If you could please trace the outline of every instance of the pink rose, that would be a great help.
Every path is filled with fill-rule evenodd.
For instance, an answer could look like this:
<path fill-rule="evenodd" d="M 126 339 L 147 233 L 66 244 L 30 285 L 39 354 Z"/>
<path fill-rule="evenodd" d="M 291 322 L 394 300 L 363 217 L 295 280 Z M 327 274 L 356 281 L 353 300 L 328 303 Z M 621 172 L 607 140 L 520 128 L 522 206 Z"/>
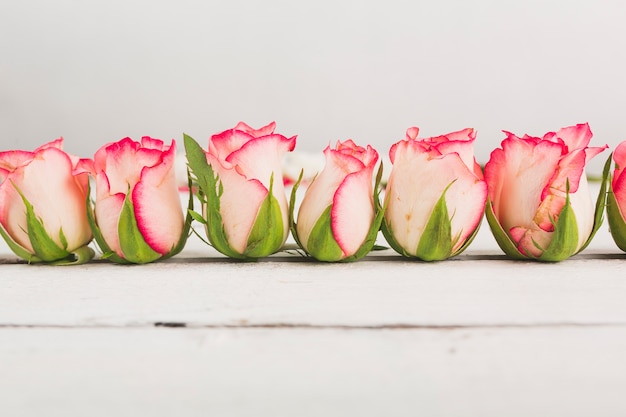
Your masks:
<path fill-rule="evenodd" d="M 394 249 L 405 256 L 416 257 L 427 261 L 442 260 L 460 253 L 468 246 L 480 225 L 487 195 L 487 189 L 481 170 L 474 157 L 473 148 L 476 132 L 471 128 L 437 137 L 418 139 L 418 127 L 407 129 L 406 139 L 392 145 L 389 155 L 393 166 L 386 191 L 386 209 L 382 229 L 387 240 Z"/>
<path fill-rule="evenodd" d="M 525 136 L 521 138 L 507 131 L 501 147 L 494 150 L 485 168 L 485 178 L 489 187 L 489 201 L 486 213 L 492 230 L 500 246 L 507 255 L 516 258 L 528 258 L 549 261 L 557 261 L 565 259 L 584 249 L 601 223 L 594 214 L 594 205 L 590 194 L 584 169 L 586 163 L 607 147 L 588 147 L 592 134 L 587 124 L 580 124 L 545 134 L 543 138 Z"/>
<path fill-rule="evenodd" d="M 145 263 L 172 256 L 182 250 L 187 236 L 184 218 L 176 183 L 174 164 L 176 149 L 175 140 L 167 147 L 161 140 L 143 136 L 141 143 L 125 138 L 117 142 L 106 144 L 97 151 L 94 158 L 94 172 L 96 188 L 94 235 L 105 256 L 118 263 Z"/>
<path fill-rule="evenodd" d="M 324 168 L 308 187 L 298 213 L 298 222 L 293 229 L 294 235 L 302 248 L 316 259 L 324 261 L 355 260 L 364 256 L 373 248 L 382 216 L 376 216 L 379 205 L 377 195 L 373 190 L 373 171 L 378 159 L 378 153 L 370 146 L 364 148 L 356 145 L 352 140 L 338 142 L 334 150 L 328 147 L 324 150 L 326 161 Z"/>
<path fill-rule="evenodd" d="M 13 150 L 0 153 L 0 232 L 11 248 L 17 255 L 31 262 L 52 262 L 63 264 L 87 262 L 93 255 L 93 251 L 86 246 L 92 238 L 85 207 L 87 197 L 89 160 L 83 160 L 62 151 L 63 138 L 60 138 L 38 148 L 33 152 Z"/>
<path fill-rule="evenodd" d="M 208 152 L 204 152 L 200 146 L 189 136 L 185 135 L 185 144 L 189 164 L 200 188 L 203 202 L 203 216 L 195 215 L 196 219 L 205 224 L 209 241 L 221 253 L 234 258 L 258 258 L 267 256 L 279 250 L 284 244 L 289 232 L 288 207 L 283 184 L 281 161 L 284 154 L 295 149 L 296 136 L 290 138 L 274 133 L 275 122 L 256 130 L 241 121 L 236 127 L 210 137 Z"/>

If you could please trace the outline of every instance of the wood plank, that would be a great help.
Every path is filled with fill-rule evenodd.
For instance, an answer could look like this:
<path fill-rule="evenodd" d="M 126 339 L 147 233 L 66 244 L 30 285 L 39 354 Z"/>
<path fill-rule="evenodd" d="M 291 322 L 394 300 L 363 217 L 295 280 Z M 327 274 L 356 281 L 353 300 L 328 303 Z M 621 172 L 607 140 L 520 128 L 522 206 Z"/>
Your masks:
<path fill-rule="evenodd" d="M 208 250 L 196 242 L 191 244 L 186 256 L 161 263 L 139 266 L 117 266 L 104 261 L 73 267 L 32 266 L 12 262 L 0 266 L 0 325 L 47 326 L 152 325 L 156 322 L 181 322 L 191 326 L 240 325 L 386 326 L 402 325 L 417 326 L 528 325 L 565 323 L 594 324 L 626 323 L 626 258 L 612 244 L 607 231 L 603 230 L 588 251 L 572 259 L 556 264 L 508 261 L 492 247 L 494 242 L 485 228 L 475 248 L 452 260 L 436 263 L 412 262 L 390 253 L 374 255 L 353 264 L 325 264 L 287 255 L 254 263 L 238 263 L 217 255 L 201 258 L 193 251 Z"/>
<path fill-rule="evenodd" d="M 586 328 L 558 326 L 544 329 L 371 330 L 279 329 L 0 329 L 0 416 L 21 416 L 214 416 L 469 416 L 622 416 L 626 414 L 624 391 L 626 384 L 626 327 L 602 327 Z"/>

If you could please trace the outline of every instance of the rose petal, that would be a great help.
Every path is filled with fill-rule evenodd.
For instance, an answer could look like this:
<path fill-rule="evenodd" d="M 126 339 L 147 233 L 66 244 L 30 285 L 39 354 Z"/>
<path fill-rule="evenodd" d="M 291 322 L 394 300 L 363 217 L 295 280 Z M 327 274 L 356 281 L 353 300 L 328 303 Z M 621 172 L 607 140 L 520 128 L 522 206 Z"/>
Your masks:
<path fill-rule="evenodd" d="M 12 171 L 19 167 L 23 166 L 27 164 L 34 158 L 35 154 L 34 152 L 30 152 L 18 150 L 12 150 L 10 151 L 0 152 L 0 169 L 7 173 Z"/>
<path fill-rule="evenodd" d="M 96 175 L 96 200 L 95 211 L 96 221 L 105 241 L 110 248 L 112 250 L 120 256 L 124 257 L 120 247 L 118 226 L 121 213 L 125 198 L 125 193 L 110 194 L 109 183 L 105 172 L 101 172 Z"/>
<path fill-rule="evenodd" d="M 163 156 L 162 162 L 153 167 L 144 167 L 140 178 L 133 191 L 132 197 L 138 228 L 147 244 L 157 252 L 163 255 L 168 254 L 180 239 L 184 224 L 184 218 L 180 202 L 173 168 L 176 149 L 174 140 Z"/>
<path fill-rule="evenodd" d="M 613 153 L 613 159 L 615 163 L 615 168 L 612 181 L 612 190 L 616 199 L 622 218 L 626 219 L 625 215 L 626 213 L 626 176 L 622 175 L 626 166 L 626 141 L 619 144 L 615 149 Z"/>
<path fill-rule="evenodd" d="M 373 165 L 372 166 L 346 176 L 334 195 L 331 213 L 331 226 L 334 237 L 346 258 L 353 255 L 362 245 L 368 233 L 374 218 L 374 208 L 372 182 Z"/>
<path fill-rule="evenodd" d="M 417 127 L 411 127 L 407 129 L 406 134 L 406 139 L 408 140 L 412 140 L 417 138 L 419 133 L 419 128 Z"/>
<path fill-rule="evenodd" d="M 273 134 L 277 123 L 273 122 L 269 123 L 269 124 L 258 129 L 255 129 L 243 122 L 239 122 L 234 129 L 243 131 L 248 134 L 256 138 L 268 135 Z"/>
<path fill-rule="evenodd" d="M 101 171 L 106 170 L 108 180 L 111 194 L 121 193 L 125 194 L 134 187 L 139 180 L 141 171 L 146 166 L 151 167 L 158 163 L 161 159 L 162 151 L 155 149 L 142 148 L 140 144 L 129 138 L 125 138 L 117 142 L 103 146 L 96 153 L 94 160 L 96 174 Z"/>
<path fill-rule="evenodd" d="M 469 170 L 473 171 L 475 163 L 474 154 L 474 147 L 475 133 L 474 129 L 469 128 L 443 136 L 446 140 L 439 141 L 436 147 L 438 151 L 442 154 L 457 153 L 468 168 Z"/>
<path fill-rule="evenodd" d="M 144 148 L 150 149 L 154 149 L 160 151 L 164 151 L 164 143 L 161 139 L 152 138 L 148 136 L 143 136 L 141 139 L 141 146 Z"/>
<path fill-rule="evenodd" d="M 254 139 L 253 136 L 243 131 L 234 129 L 231 129 L 212 136 L 209 142 L 208 150 L 210 154 L 216 157 L 225 168 L 231 168 L 232 164 L 226 160 L 231 153 L 239 149 L 249 141 Z"/>
<path fill-rule="evenodd" d="M 583 124 L 578 124 L 574 126 L 566 127 L 561 129 L 556 132 L 556 137 L 562 139 L 570 152 L 576 149 L 579 149 L 587 147 L 593 135 L 587 122 Z"/>
<path fill-rule="evenodd" d="M 556 169 L 562 153 L 562 145 L 548 141 L 536 141 L 532 139 L 520 139 L 509 133 L 509 137 L 502 142 L 502 148 L 495 149 L 485 167 L 485 176 L 494 213 L 504 230 L 509 230 L 514 227 L 530 227 L 534 224 L 533 220 L 541 201 L 542 192 Z"/>
<path fill-rule="evenodd" d="M 18 184 L 23 184 L 23 168 L 19 168 L 8 174 L 4 182 L 0 183 L 0 222 L 12 238 L 20 245 L 32 253 L 34 252 L 27 234 L 26 213 L 26 209 L 22 201 L 20 196 L 14 188 L 13 183 Z"/>

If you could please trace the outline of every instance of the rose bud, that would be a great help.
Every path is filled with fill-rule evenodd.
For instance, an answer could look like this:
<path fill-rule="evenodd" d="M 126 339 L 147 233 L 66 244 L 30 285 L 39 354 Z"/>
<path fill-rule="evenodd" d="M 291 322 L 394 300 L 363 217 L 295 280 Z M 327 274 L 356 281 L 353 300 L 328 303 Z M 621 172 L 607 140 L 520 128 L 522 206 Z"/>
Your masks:
<path fill-rule="evenodd" d="M 443 260 L 461 253 L 473 239 L 481 221 L 487 196 L 487 189 L 480 167 L 475 160 L 473 152 L 475 132 L 472 128 L 437 137 L 418 139 L 418 127 L 407 129 L 406 139 L 393 145 L 388 153 L 393 164 L 386 190 L 386 207 L 382 230 L 389 244 L 399 253 L 408 257 L 415 257 L 427 261 Z"/>
<path fill-rule="evenodd" d="M 89 161 L 65 153 L 62 149 L 63 138 L 59 138 L 30 152 L 17 150 L 0 152 L 0 233 L 15 254 L 31 263 L 78 264 L 86 262 L 94 256 L 93 250 L 86 246 L 93 239 L 89 226 L 85 205 L 88 194 L 88 179 Z"/>
<path fill-rule="evenodd" d="M 373 171 L 378 159 L 378 153 L 370 146 L 364 148 L 356 145 L 352 140 L 338 142 L 334 150 L 329 146 L 324 150 L 326 164 L 307 189 L 298 212 L 298 222 L 292 224 L 292 232 L 299 246 L 316 259 L 323 261 L 353 261 L 363 257 L 373 249 L 382 218 L 382 212 L 378 197 L 378 181 L 373 188 Z M 291 211 L 293 211 L 297 186 L 293 186 Z"/>
<path fill-rule="evenodd" d="M 94 171 L 96 190 L 95 215 L 89 210 L 92 228 L 96 241 L 103 252 L 103 257 L 118 263 L 130 263 L 141 264 L 171 257 L 182 250 L 186 241 L 191 220 L 190 216 L 185 222 L 180 202 L 174 167 L 176 148 L 175 140 L 167 147 L 161 140 L 143 136 L 141 143 L 125 138 L 117 142 L 106 144 L 97 151 L 94 158 Z"/>
<path fill-rule="evenodd" d="M 507 131 L 500 148 L 495 149 L 485 167 L 485 176 L 489 189 L 489 196 L 486 215 L 492 231 L 501 249 L 509 256 L 516 259 L 534 259 L 542 261 L 558 261 L 566 259 L 585 248 L 601 224 L 605 197 L 605 192 L 601 191 L 595 210 L 585 174 L 585 164 L 607 147 L 588 147 L 592 134 L 587 124 L 580 124 L 544 134 L 543 138 L 526 136 L 521 138 Z"/>
<path fill-rule="evenodd" d="M 212 136 L 209 142 L 208 152 L 204 151 L 193 138 L 185 134 L 185 144 L 189 166 L 199 188 L 199 195 L 203 208 L 203 214 L 194 213 L 194 218 L 204 224 L 209 242 L 216 250 L 232 258 L 245 259 L 255 259 L 270 255 L 281 249 L 288 235 L 289 229 L 288 206 L 283 184 L 281 160 L 284 154 L 295 149 L 296 136 L 290 138 L 274 133 L 275 122 L 256 130 L 241 122 L 236 127 Z"/>

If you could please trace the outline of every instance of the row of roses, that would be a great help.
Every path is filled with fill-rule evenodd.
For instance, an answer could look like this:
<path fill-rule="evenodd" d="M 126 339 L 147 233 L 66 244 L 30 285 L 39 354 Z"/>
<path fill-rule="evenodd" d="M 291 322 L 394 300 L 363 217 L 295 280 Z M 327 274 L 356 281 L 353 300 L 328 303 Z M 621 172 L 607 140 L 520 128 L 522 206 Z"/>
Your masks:
<path fill-rule="evenodd" d="M 379 153 L 370 146 L 362 147 L 349 140 L 325 149 L 326 165 L 308 186 L 296 217 L 294 211 L 299 180 L 294 186 L 288 203 L 281 173 L 281 160 L 285 153 L 294 149 L 297 139 L 274 133 L 274 122 L 257 130 L 243 123 L 210 138 L 207 152 L 192 137 L 184 136 L 189 172 L 189 185 L 201 203 L 201 213 L 194 212 L 191 192 L 186 218 L 181 208 L 174 172 L 175 140 L 168 147 L 161 140 L 145 137 L 139 143 L 127 138 L 101 147 L 92 159 L 80 159 L 63 152 L 61 138 L 32 151 L 0 151 L 0 233 L 13 251 L 30 263 L 78 264 L 89 261 L 95 254 L 88 245 L 94 237 L 104 257 L 118 263 L 145 263 L 173 256 L 183 250 L 194 219 L 205 226 L 208 243 L 228 257 L 252 260 L 281 251 L 290 231 L 301 249 L 321 261 L 347 261 L 360 259 L 373 249 L 380 229 L 390 246 L 401 255 L 430 261 L 447 259 L 464 251 L 475 236 L 484 214 L 500 247 L 511 258 L 560 261 L 584 250 L 601 224 L 605 205 L 614 239 L 619 247 L 626 251 L 626 176 L 621 175 L 626 164 L 626 142 L 619 145 L 612 156 L 616 167 L 608 187 L 611 156 L 606 163 L 600 192 L 594 207 L 584 170 L 586 162 L 608 147 L 588 147 L 592 134 L 587 124 L 575 125 L 539 137 L 519 136 L 507 132 L 500 148 L 494 150 L 483 172 L 473 156 L 475 132 L 472 128 L 432 138 L 418 138 L 418 128 L 409 128 L 406 137 L 392 146 L 389 153 L 393 167 L 381 200 L 381 164 L 373 181 Z M 91 196 L 90 175 L 95 185 L 95 204 Z"/>

